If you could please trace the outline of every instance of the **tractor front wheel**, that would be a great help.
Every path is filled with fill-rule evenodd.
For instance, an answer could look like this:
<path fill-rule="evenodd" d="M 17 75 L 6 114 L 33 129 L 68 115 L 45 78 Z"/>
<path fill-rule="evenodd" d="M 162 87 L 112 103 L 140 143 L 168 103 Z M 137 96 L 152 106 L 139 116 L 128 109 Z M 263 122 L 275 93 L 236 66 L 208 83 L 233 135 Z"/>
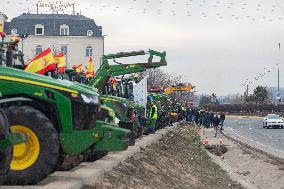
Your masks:
<path fill-rule="evenodd" d="M 46 177 L 55 170 L 59 157 L 59 142 L 57 132 L 54 127 L 52 123 L 44 114 L 37 110 L 31 107 L 27 106 L 19 107 L 13 106 L 5 110 L 10 126 L 11 132 L 16 133 L 20 133 L 26 135 L 27 139 L 25 143 L 14 145 L 13 150 L 13 155 L 12 160 L 10 166 L 10 170 L 7 177 L 5 183 L 11 185 L 29 185 L 37 183 Z"/>
<path fill-rule="evenodd" d="M 10 167 L 10 163 L 12 155 L 12 147 L 8 147 L 10 148 L 0 149 L 0 185 L 5 181 L 6 175 Z M 4 140 L 7 136 L 9 132 L 8 122 L 6 117 L 3 111 L 0 108 L 0 140 Z"/>

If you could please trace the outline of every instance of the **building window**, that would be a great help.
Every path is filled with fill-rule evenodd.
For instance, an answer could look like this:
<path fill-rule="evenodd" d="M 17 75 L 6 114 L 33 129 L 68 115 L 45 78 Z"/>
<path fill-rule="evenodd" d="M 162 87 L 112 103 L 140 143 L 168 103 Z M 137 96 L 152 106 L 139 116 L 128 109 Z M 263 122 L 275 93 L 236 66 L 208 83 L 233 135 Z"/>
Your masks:
<path fill-rule="evenodd" d="M 61 53 L 64 53 L 64 55 L 67 55 L 68 50 L 67 46 L 61 46 Z"/>
<path fill-rule="evenodd" d="M 69 35 L 69 26 L 65 24 L 61 25 L 60 26 L 60 35 L 64 35 L 65 36 Z"/>
<path fill-rule="evenodd" d="M 40 24 L 36 24 L 38 25 L 35 25 L 35 35 L 44 35 L 44 25 Z"/>
<path fill-rule="evenodd" d="M 92 57 L 93 55 L 93 48 L 90 46 L 89 45 L 86 49 L 86 56 L 88 57 Z"/>
<path fill-rule="evenodd" d="M 61 46 L 61 53 L 65 53 L 63 54 L 67 56 L 65 56 L 66 66 L 69 66 L 68 59 L 68 50 L 67 46 L 63 45 L 65 46 Z"/>
<path fill-rule="evenodd" d="M 87 32 L 87 36 L 89 36 L 89 37 L 93 35 L 93 31 L 92 30 L 88 30 Z"/>
<path fill-rule="evenodd" d="M 40 54 L 41 52 L 42 54 L 43 48 L 42 50 L 42 46 L 39 45 L 37 46 L 36 47 L 35 53 L 36 51 L 36 56 Z"/>

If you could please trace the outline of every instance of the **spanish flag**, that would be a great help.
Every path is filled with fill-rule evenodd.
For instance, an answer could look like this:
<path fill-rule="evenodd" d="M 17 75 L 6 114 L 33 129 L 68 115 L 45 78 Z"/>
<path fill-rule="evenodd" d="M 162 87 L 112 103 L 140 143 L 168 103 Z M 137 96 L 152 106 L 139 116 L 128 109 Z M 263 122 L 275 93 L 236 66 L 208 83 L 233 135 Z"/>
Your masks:
<path fill-rule="evenodd" d="M 56 66 L 53 55 L 52 56 L 51 50 L 49 47 L 48 49 L 44 51 L 33 59 L 27 66 L 25 69 L 25 71 L 31 72 L 34 73 L 42 74 L 43 75 L 48 71 L 56 69 Z"/>
<path fill-rule="evenodd" d="M 78 65 L 74 65 L 73 68 L 74 70 L 75 68 L 76 73 L 79 74 L 85 71 L 84 70 L 84 69 L 82 64 Z"/>
<path fill-rule="evenodd" d="M 2 33 L 4 30 L 4 25 L 3 21 L 0 21 L 0 32 Z"/>
<path fill-rule="evenodd" d="M 94 77 L 94 66 L 92 62 L 92 58 L 90 56 L 89 62 L 87 67 L 86 76 L 88 78 Z"/>
<path fill-rule="evenodd" d="M 64 53 L 61 53 L 54 56 L 55 63 L 57 64 L 57 69 L 58 73 L 64 73 L 65 71 L 65 67 L 66 61 L 65 63 Z"/>

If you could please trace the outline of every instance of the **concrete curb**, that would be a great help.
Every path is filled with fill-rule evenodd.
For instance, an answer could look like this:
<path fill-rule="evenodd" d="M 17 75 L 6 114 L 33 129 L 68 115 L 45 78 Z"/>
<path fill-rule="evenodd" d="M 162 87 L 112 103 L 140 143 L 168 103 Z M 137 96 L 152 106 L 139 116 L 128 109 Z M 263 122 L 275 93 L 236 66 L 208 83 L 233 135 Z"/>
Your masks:
<path fill-rule="evenodd" d="M 79 189 L 86 185 L 91 185 L 95 183 L 103 174 L 110 171 L 124 161 L 138 152 L 142 149 L 154 143 L 163 137 L 168 132 L 175 129 L 178 125 L 176 124 L 171 127 L 167 127 L 158 131 L 154 134 L 148 135 L 136 140 L 135 146 L 130 146 L 127 150 L 119 152 L 111 153 L 101 159 L 94 162 L 84 162 L 79 165 L 70 171 L 62 172 L 56 172 L 47 177 L 47 178 L 37 185 L 33 186 L 1 186 L 0 189 Z"/>

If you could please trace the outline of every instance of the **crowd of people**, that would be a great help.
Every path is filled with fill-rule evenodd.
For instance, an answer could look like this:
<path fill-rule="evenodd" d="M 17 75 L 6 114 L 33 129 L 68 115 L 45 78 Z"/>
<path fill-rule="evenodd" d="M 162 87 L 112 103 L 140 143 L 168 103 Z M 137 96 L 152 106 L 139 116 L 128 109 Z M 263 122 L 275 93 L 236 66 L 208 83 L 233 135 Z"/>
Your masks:
<path fill-rule="evenodd" d="M 217 113 L 210 111 L 206 110 L 202 110 L 195 108 L 189 108 L 191 107 L 186 108 L 185 106 L 180 106 L 180 108 L 178 108 L 179 120 L 180 121 L 184 120 L 188 122 L 196 124 L 204 127 L 207 128 L 213 127 L 220 126 L 220 129 L 223 130 L 223 127 L 226 116 L 225 115 L 223 112 L 217 112 Z"/>

